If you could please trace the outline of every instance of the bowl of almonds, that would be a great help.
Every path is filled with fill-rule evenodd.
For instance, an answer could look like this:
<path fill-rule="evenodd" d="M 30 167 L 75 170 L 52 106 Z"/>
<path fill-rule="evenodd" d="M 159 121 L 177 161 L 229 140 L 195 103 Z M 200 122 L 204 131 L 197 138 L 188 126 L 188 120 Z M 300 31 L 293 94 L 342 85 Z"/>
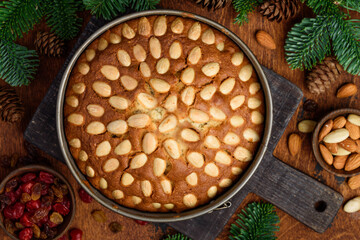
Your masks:
<path fill-rule="evenodd" d="M 344 177 L 348 177 L 356 175 L 360 173 L 360 110 L 356 109 L 345 108 L 336 110 L 326 115 L 317 125 L 314 131 L 312 139 L 312 147 L 316 159 L 323 168 L 336 175 Z"/>

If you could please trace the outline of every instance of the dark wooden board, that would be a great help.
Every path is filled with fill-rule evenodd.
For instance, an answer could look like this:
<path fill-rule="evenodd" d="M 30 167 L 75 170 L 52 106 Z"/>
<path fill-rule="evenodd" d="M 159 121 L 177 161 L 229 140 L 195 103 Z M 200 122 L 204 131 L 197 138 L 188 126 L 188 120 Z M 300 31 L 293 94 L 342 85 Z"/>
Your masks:
<path fill-rule="evenodd" d="M 325 231 L 336 214 L 342 202 L 341 195 L 322 184 L 305 175 L 281 162 L 273 157 L 272 153 L 284 130 L 302 98 L 302 92 L 293 84 L 270 70 L 263 68 L 266 74 L 271 88 L 274 106 L 274 114 L 273 131 L 267 152 L 262 163 L 254 175 L 246 185 L 236 196 L 231 199 L 232 207 L 224 210 L 218 211 L 190 220 L 169 224 L 194 239 L 213 239 L 218 235 L 244 198 L 249 192 L 253 192 L 274 204 L 308 226 L 319 232 Z M 80 37 L 77 43 L 59 73 L 53 82 L 48 92 L 36 112 L 25 132 L 24 136 L 27 140 L 57 159 L 64 162 L 58 143 L 55 120 L 57 94 L 62 75 L 71 57 L 84 40 L 106 22 L 98 20 L 93 18 L 89 23 Z M 321 214 L 314 209 L 314 204 L 321 200 L 327 203 L 327 208 Z"/>

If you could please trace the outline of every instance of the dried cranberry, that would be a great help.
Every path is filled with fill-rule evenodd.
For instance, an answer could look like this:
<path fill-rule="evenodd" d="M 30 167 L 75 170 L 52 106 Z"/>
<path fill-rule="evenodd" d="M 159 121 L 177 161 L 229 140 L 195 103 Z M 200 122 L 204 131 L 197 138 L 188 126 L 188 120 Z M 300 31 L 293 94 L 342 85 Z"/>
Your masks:
<path fill-rule="evenodd" d="M 52 174 L 45 172 L 41 171 L 39 174 L 39 180 L 44 183 L 51 184 L 54 182 L 54 176 Z"/>
<path fill-rule="evenodd" d="M 137 224 L 142 225 L 147 225 L 148 223 L 148 222 L 140 220 L 134 220 Z"/>
<path fill-rule="evenodd" d="M 16 201 L 18 198 L 15 192 L 6 192 L 5 194 L 8 198 L 9 196 L 9 198 L 11 202 L 11 204 L 16 202 Z"/>
<path fill-rule="evenodd" d="M 84 202 L 87 203 L 91 203 L 93 199 L 83 188 L 82 188 L 78 191 L 80 199 Z"/>
<path fill-rule="evenodd" d="M 26 183 L 35 179 L 37 178 L 35 177 L 37 177 L 35 173 L 28 173 L 26 174 L 21 177 L 21 181 L 24 183 Z"/>
<path fill-rule="evenodd" d="M 26 228 L 22 230 L 19 234 L 19 239 L 22 240 L 30 240 L 32 238 L 33 234 L 33 229 L 31 228 Z"/>
<path fill-rule="evenodd" d="M 26 206 L 27 210 L 31 212 L 32 210 L 36 210 L 40 208 L 41 206 L 41 201 L 39 200 L 30 200 L 30 201 L 26 203 Z"/>
<path fill-rule="evenodd" d="M 30 221 L 30 213 L 26 212 L 20 219 L 21 224 L 26 227 L 30 227 L 34 224 Z"/>
<path fill-rule="evenodd" d="M 6 183 L 5 190 L 6 192 L 10 192 L 14 190 L 18 185 L 19 183 L 19 179 L 15 177 L 16 178 L 13 178 Z"/>
<path fill-rule="evenodd" d="M 79 229 L 75 229 L 77 228 L 73 229 L 70 231 L 70 236 L 71 240 L 82 240 L 82 238 L 83 232 Z"/>
<path fill-rule="evenodd" d="M 41 225 L 42 225 L 48 222 L 49 220 L 49 215 L 47 215 L 41 219 L 40 220 L 38 223 Z"/>
<path fill-rule="evenodd" d="M 46 224 L 51 228 L 52 228 L 56 227 L 60 224 L 54 223 L 53 222 L 49 220 Z"/>
<path fill-rule="evenodd" d="M 65 204 L 61 203 L 57 203 L 53 205 L 53 210 L 60 213 L 61 215 L 65 216 L 69 214 L 70 210 Z"/>
<path fill-rule="evenodd" d="M 20 185 L 17 190 L 15 191 L 15 195 L 17 198 L 21 198 L 20 197 L 22 193 L 22 190 Z"/>
<path fill-rule="evenodd" d="M 62 236 L 57 240 L 67 240 L 68 239 L 66 235 L 64 235 Z"/>
<path fill-rule="evenodd" d="M 47 184 L 43 183 L 41 183 L 41 187 L 42 187 L 41 191 L 41 195 L 47 195 L 48 193 L 49 186 Z"/>
<path fill-rule="evenodd" d="M 25 183 L 21 185 L 21 188 L 22 192 L 27 192 L 25 193 L 31 194 L 31 190 L 33 186 L 35 183 L 32 181 Z"/>
<path fill-rule="evenodd" d="M 11 206 L 7 206 L 3 211 L 3 215 L 4 213 L 5 218 L 12 219 L 18 219 L 22 216 L 24 212 L 25 206 L 23 203 L 18 202 Z"/>
<path fill-rule="evenodd" d="M 65 196 L 62 203 L 69 209 L 70 209 L 71 203 L 68 197 L 66 196 Z"/>

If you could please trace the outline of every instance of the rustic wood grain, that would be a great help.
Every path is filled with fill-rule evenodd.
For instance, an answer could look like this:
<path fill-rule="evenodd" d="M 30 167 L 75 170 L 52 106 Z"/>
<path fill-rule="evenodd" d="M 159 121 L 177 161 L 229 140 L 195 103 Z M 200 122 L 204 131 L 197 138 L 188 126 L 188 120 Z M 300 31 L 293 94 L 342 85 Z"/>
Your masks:
<path fill-rule="evenodd" d="M 298 109 L 287 128 L 273 154 L 286 163 L 315 178 L 341 193 L 345 200 L 349 199 L 360 194 L 360 190 L 350 190 L 343 178 L 337 178 L 323 170 L 317 165 L 311 150 L 311 142 L 310 135 L 302 134 L 303 148 L 300 155 L 291 156 L 287 150 L 286 141 L 289 134 L 296 131 L 296 125 L 299 120 L 306 119 L 320 119 L 322 115 L 334 109 L 345 107 L 360 108 L 359 93 L 349 99 L 335 99 L 336 88 L 346 82 L 353 82 L 359 86 L 359 78 L 343 73 L 340 79 L 328 93 L 320 96 L 314 96 L 305 89 L 304 81 L 305 73 L 298 70 L 290 70 L 284 58 L 284 51 L 283 47 L 287 33 L 294 23 L 299 22 L 301 18 L 312 15 L 311 9 L 303 9 L 296 18 L 280 23 L 268 21 L 258 13 L 250 14 L 249 23 L 240 27 L 232 23 L 236 14 L 230 6 L 213 12 L 209 12 L 189 0 L 178 1 L 168 0 L 162 0 L 160 7 L 190 11 L 210 18 L 226 26 L 236 33 L 251 49 L 261 64 L 273 70 L 291 81 L 303 89 L 305 97 L 314 99 L 320 105 L 318 113 L 308 113 L 303 111 L 302 106 Z M 23 100 L 26 108 L 25 117 L 21 124 L 13 125 L 5 123 L 0 123 L 0 155 L 8 155 L 17 154 L 21 156 L 26 155 L 22 135 L 25 128 L 48 89 L 53 79 L 65 60 L 65 57 L 57 58 L 41 57 L 39 70 L 33 83 L 27 87 L 18 88 L 17 91 Z M 322 234 L 316 233 L 279 209 L 277 211 L 280 217 L 280 232 L 276 235 L 281 239 L 357 239 L 360 234 L 360 213 L 348 214 L 340 210 L 330 228 Z M 112 213 L 104 209 L 109 219 L 118 221 L 126 226 L 124 232 L 114 236 L 110 235 L 105 225 L 93 224 L 89 216 L 92 209 L 102 208 L 98 203 L 87 204 L 78 204 L 77 216 L 72 226 L 84 229 L 86 240 L 99 239 L 161 239 L 162 229 L 156 229 L 153 225 L 141 226 L 137 225 L 131 220 Z M 277 49 L 272 51 L 263 48 L 255 42 L 254 34 L 261 29 L 267 31 L 272 35 L 277 43 Z M 52 165 L 69 178 L 74 185 L 76 190 L 78 186 L 64 164 L 51 160 Z M 33 41 L 37 31 L 30 31 L 20 43 L 34 49 Z M 250 193 L 237 210 L 238 213 L 250 202 L 259 200 L 259 197 Z M 230 224 L 235 221 L 236 215 L 234 215 L 218 238 L 227 239 Z M 47 30 L 46 24 L 38 24 L 35 30 Z M 89 18 L 89 12 L 80 14 L 84 19 L 84 26 Z M 1 168 L 0 176 L 4 176 L 11 170 Z M 71 49 L 76 40 L 67 43 L 67 48 Z M 3 232 L 0 232 L 0 239 L 8 239 Z M 355 17 L 360 18 L 360 15 L 351 13 Z"/>

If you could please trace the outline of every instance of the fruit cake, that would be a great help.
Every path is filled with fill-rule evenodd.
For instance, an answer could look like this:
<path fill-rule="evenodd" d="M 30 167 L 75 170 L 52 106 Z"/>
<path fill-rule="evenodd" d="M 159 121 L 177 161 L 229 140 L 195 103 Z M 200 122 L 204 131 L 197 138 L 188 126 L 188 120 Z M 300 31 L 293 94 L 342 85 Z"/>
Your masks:
<path fill-rule="evenodd" d="M 71 153 L 79 168 L 87 177 L 91 184 L 109 198 L 124 206 L 150 212 L 184 211 L 209 202 L 233 184 L 247 167 L 256 152 L 263 133 L 265 108 L 264 95 L 253 66 L 237 45 L 224 34 L 203 23 L 187 18 L 160 15 L 139 18 L 122 23 L 108 30 L 91 43 L 78 59 L 70 75 L 65 96 L 64 113 L 64 129 Z"/>

